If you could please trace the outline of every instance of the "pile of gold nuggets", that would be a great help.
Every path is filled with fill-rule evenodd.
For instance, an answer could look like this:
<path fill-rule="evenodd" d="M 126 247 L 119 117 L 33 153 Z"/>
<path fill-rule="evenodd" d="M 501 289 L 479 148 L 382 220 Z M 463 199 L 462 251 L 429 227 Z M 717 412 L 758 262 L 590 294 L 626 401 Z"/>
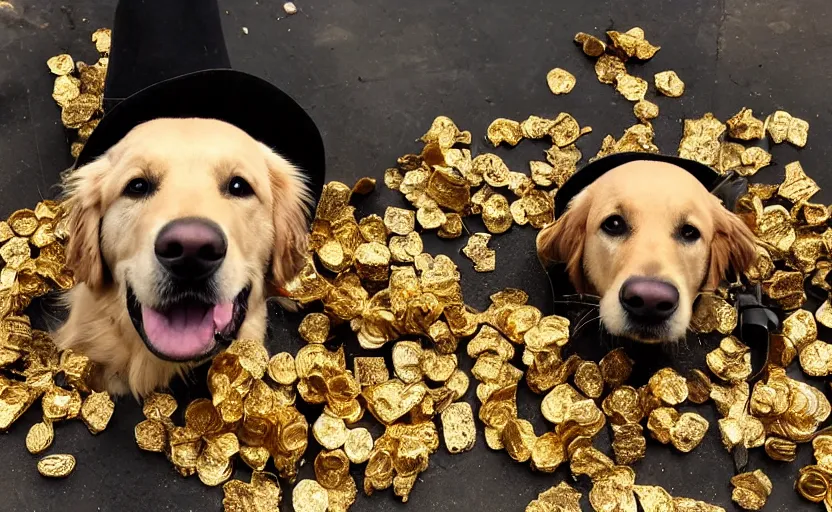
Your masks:
<path fill-rule="evenodd" d="M 810 201 L 819 188 L 796 161 L 785 166 L 785 181 L 775 185 L 755 184 L 739 203 L 739 213 L 758 236 L 757 260 L 743 281 L 761 285 L 765 296 L 788 312 L 781 332 L 773 337 L 768 366 L 752 386 L 751 350 L 732 335 L 738 319 L 727 288 L 699 298 L 691 327 L 702 333 L 719 332 L 725 337 L 696 371 L 684 376 L 669 368 L 661 369 L 642 387 L 627 385 L 634 363 L 620 347 L 596 362 L 560 355 L 570 336 L 568 319 L 543 315 L 520 289 L 494 292 L 490 306 L 480 313 L 464 303 L 457 265 L 447 255 L 424 253 L 421 234 L 434 229 L 441 239 L 463 237 L 464 218 L 479 214 L 488 233 L 471 233 L 463 251 L 478 272 L 494 271 L 497 261 L 489 239 L 516 224 L 540 228 L 553 221 L 553 196 L 584 158 L 574 143 L 591 129 L 564 112 L 555 118 L 497 119 L 486 129 L 489 142 L 514 146 L 524 139 L 551 139 L 543 160 L 529 162 L 529 173 L 512 171 L 496 154 L 471 154 L 471 132 L 459 130 L 450 118 L 438 117 L 424 136 L 421 153 L 404 155 L 384 175 L 385 185 L 404 194 L 412 209 L 389 207 L 384 214 L 356 219 L 351 196 L 372 193 L 376 180 L 366 177 L 352 187 L 335 181 L 325 185 L 311 230 L 309 263 L 284 292 L 298 303 L 323 310 L 304 317 L 298 331 L 306 343 L 295 355 L 285 352 L 270 356 L 258 341 L 238 340 L 214 359 L 207 378 L 211 396 L 193 401 L 185 409 L 183 426 L 170 419 L 178 406 L 172 395 L 158 393 L 144 400 L 144 420 L 134 429 L 139 449 L 163 453 L 182 476 L 196 475 L 207 486 L 223 485 L 226 511 L 275 510 L 282 497 L 278 478 L 292 485 L 307 448 L 310 431 L 322 449 L 313 461 L 315 478 L 294 483 L 292 500 L 296 511 L 346 511 L 359 494 L 349 466 L 364 465 L 363 491 L 367 494 L 391 488 L 404 501 L 442 442 L 451 454 L 471 450 L 477 437 L 474 409 L 461 399 L 469 387 L 469 376 L 457 366 L 461 340 L 475 362 L 471 373 L 477 381 L 478 416 L 488 446 L 545 473 L 564 465 L 593 481 L 588 500 L 595 511 L 645 511 L 714 512 L 724 508 L 669 494 L 662 487 L 638 485 L 631 465 L 645 456 L 648 436 L 685 454 L 696 448 L 712 425 L 697 412 L 679 412 L 680 404 L 713 402 L 721 418 L 717 426 L 726 450 L 763 448 L 772 460 L 795 461 L 798 445 L 811 442 L 817 463 L 796 471 L 796 489 L 804 498 L 832 509 L 832 434 L 817 430 L 830 414 L 830 403 L 822 390 L 787 376 L 785 370 L 796 358 L 806 376 L 825 377 L 832 373 L 832 345 L 818 339 L 817 323 L 832 328 L 832 304 L 828 299 L 815 313 L 805 309 L 804 281 L 829 291 L 826 277 L 832 267 L 832 231 L 828 227 L 830 207 Z M 52 444 L 55 422 L 81 417 L 93 434 L 103 431 L 113 413 L 113 400 L 85 385 L 92 363 L 80 354 L 57 352 L 46 333 L 32 329 L 24 312 L 34 298 L 73 286 L 64 264 L 63 245 L 68 235 L 61 205 L 45 200 L 33 210 L 20 210 L 0 224 L 0 332 L 0 431 L 5 431 L 39 399 L 44 420 L 30 427 L 25 443 L 32 454 L 43 454 Z M 746 107 L 724 124 L 711 114 L 686 121 L 677 153 L 718 169 L 750 176 L 771 163 L 771 154 L 752 143 L 765 137 L 803 147 L 809 124 L 780 110 L 761 121 Z M 658 152 L 650 120 L 659 115 L 658 105 L 644 99 L 650 83 L 628 71 L 628 62 L 649 60 L 660 48 L 648 42 L 641 28 L 607 33 L 607 40 L 579 32 L 574 40 L 595 63 L 596 76 L 630 101 L 637 121 L 617 139 L 608 134 L 595 158 L 622 151 Z M 110 35 L 105 28 L 92 35 L 101 57 L 95 65 L 77 64 L 66 54 L 49 60 L 64 124 L 79 131 L 71 152 L 76 155 L 99 119 Z M 733 500 L 747 510 L 760 510 L 773 489 L 769 478 L 760 469 L 733 477 Z M 527 512 L 579 512 L 581 493 L 563 481 L 528 504 Z M 553 428 L 538 436 L 530 422 L 518 416 L 517 388 L 523 385 L 542 396 L 541 413 Z M 333 351 L 333 328 L 348 324 L 363 348 L 380 351 L 377 357 L 346 358 L 343 347 Z M 37 463 L 43 476 L 66 477 L 76 466 L 72 454 L 52 454 Z M 684 82 L 671 70 L 654 75 L 655 90 L 671 99 L 684 94 Z M 553 94 L 567 94 L 577 85 L 574 75 L 557 67 L 545 77 Z M 295 407 L 299 396 L 306 403 L 323 405 L 323 412 L 310 423 Z M 593 446 L 593 438 L 609 424 L 612 432 L 611 456 Z M 368 412 L 386 428 L 379 438 L 355 424 Z M 230 480 L 237 459 L 252 468 L 250 482 Z M 512 364 L 519 349 L 524 369 Z M 393 376 L 384 359 L 391 355 Z"/>

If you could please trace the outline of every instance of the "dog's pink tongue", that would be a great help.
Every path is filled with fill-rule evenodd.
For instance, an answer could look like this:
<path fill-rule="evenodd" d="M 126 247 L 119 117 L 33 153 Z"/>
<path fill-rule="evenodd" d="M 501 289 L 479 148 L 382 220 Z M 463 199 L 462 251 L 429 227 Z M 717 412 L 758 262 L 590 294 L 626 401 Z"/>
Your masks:
<path fill-rule="evenodd" d="M 233 303 L 229 302 L 230 303 L 220 304 L 213 307 L 213 320 L 215 331 L 223 331 L 231 323 L 233 312 Z"/>
<path fill-rule="evenodd" d="M 210 351 L 214 345 L 214 335 L 216 331 L 221 331 L 230 323 L 234 304 L 229 303 L 208 307 L 200 305 L 185 305 L 177 307 L 165 313 L 143 306 L 142 311 L 144 331 L 149 341 L 157 352 L 173 359 L 193 359 Z"/>

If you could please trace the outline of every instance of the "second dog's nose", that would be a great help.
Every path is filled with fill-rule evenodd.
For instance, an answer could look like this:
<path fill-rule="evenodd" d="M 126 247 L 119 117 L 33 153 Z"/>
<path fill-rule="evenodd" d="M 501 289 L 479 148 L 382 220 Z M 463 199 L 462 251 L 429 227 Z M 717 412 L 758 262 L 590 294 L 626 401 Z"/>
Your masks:
<path fill-rule="evenodd" d="M 619 300 L 625 310 L 636 319 L 645 322 L 657 322 L 665 320 L 671 316 L 678 307 L 679 293 L 676 287 L 664 281 L 648 278 L 635 277 L 627 280 L 621 288 Z"/>
<path fill-rule="evenodd" d="M 184 218 L 169 222 L 158 234 L 155 244 L 155 252 L 157 259 L 175 278 L 193 281 L 207 278 L 217 270 L 225 257 L 227 249 L 226 239 L 220 227 L 210 220 L 199 218 Z"/>

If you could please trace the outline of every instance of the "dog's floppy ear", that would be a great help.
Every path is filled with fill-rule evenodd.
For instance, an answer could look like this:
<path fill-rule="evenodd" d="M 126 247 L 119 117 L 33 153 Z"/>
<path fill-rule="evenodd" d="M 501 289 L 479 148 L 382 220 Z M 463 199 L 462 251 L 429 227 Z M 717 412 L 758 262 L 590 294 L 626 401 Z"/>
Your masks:
<path fill-rule="evenodd" d="M 547 265 L 556 262 L 565 262 L 568 275 L 575 289 L 580 293 L 588 292 L 582 264 L 584 247 L 586 239 L 586 226 L 590 203 L 585 193 L 581 193 L 572 200 L 564 214 L 554 223 L 544 228 L 538 235 L 536 241 L 538 255 L 542 262 Z"/>
<path fill-rule="evenodd" d="M 744 272 L 754 261 L 756 254 L 756 247 L 754 235 L 745 223 L 736 215 L 724 208 L 718 201 L 714 201 L 716 210 L 714 215 L 715 223 L 715 229 L 710 252 L 710 261 L 706 283 L 707 290 L 714 290 L 724 278 L 731 267 L 738 273 Z"/>
<path fill-rule="evenodd" d="M 308 220 L 312 199 L 304 178 L 300 170 L 265 145 L 261 145 L 269 171 L 273 205 L 274 244 L 271 267 L 273 285 L 278 288 L 292 279 L 306 262 L 307 244 Z"/>
<path fill-rule="evenodd" d="M 68 229 L 70 234 L 66 247 L 66 265 L 72 271 L 77 282 L 81 282 L 94 290 L 99 290 L 105 285 L 105 270 L 100 248 L 99 232 L 101 219 L 104 212 L 102 192 L 102 183 L 109 166 L 106 156 L 68 173 L 63 181 L 64 208 L 68 216 Z"/>

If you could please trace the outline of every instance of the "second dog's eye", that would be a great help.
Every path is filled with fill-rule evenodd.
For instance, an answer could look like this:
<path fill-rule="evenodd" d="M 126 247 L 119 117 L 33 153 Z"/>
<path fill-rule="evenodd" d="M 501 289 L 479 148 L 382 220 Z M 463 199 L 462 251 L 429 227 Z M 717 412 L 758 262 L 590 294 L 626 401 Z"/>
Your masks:
<path fill-rule="evenodd" d="M 698 240 L 701 236 L 700 231 L 695 227 L 689 224 L 685 224 L 680 228 L 679 235 L 681 239 L 687 242 L 694 242 Z"/>
<path fill-rule="evenodd" d="M 153 186 L 146 178 L 135 178 L 128 183 L 123 192 L 123 195 L 134 198 L 141 198 L 149 196 L 153 191 Z"/>
<path fill-rule="evenodd" d="M 611 215 L 604 220 L 601 226 L 604 232 L 611 236 L 621 236 L 627 233 L 629 229 L 624 218 L 619 215 Z"/>
<path fill-rule="evenodd" d="M 228 193 L 235 197 L 248 197 L 254 195 L 254 191 L 248 182 L 244 179 L 238 176 L 231 178 L 228 184 Z"/>

